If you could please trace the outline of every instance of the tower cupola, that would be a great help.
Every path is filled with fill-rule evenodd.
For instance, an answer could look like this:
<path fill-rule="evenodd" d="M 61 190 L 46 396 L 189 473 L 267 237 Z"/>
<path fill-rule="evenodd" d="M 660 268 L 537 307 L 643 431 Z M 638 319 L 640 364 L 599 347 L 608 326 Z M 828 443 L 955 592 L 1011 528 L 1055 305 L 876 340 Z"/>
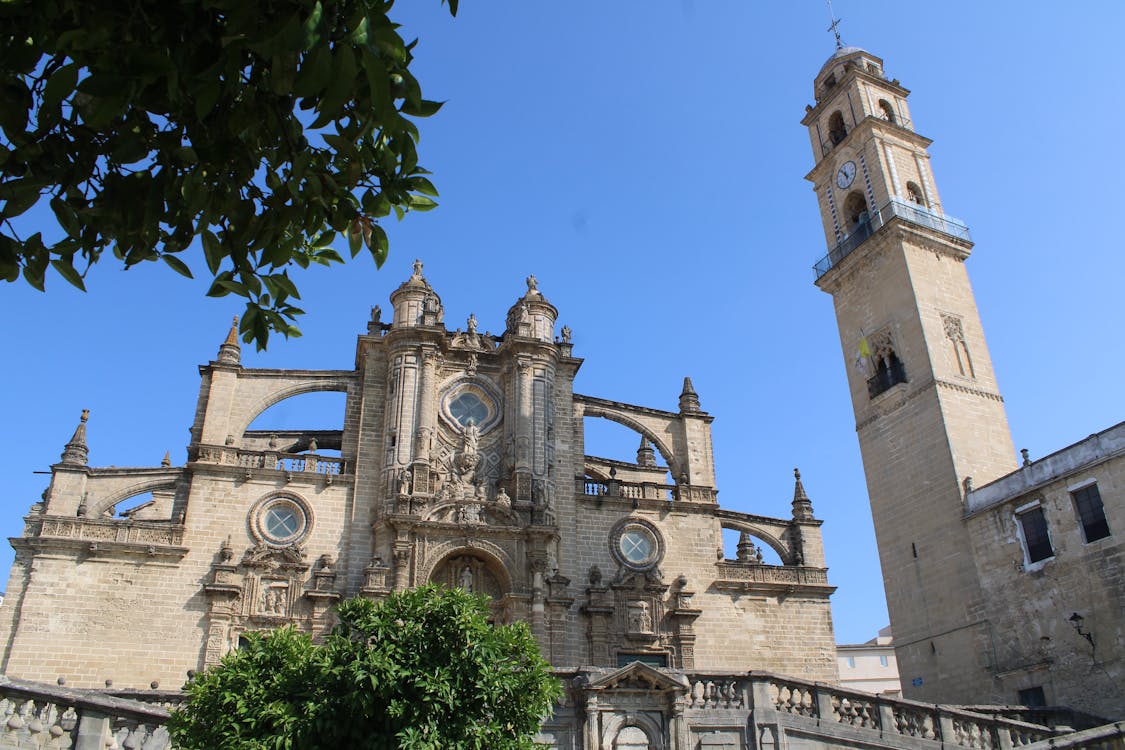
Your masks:
<path fill-rule="evenodd" d="M 423 265 L 417 258 L 414 262 L 412 275 L 389 296 L 394 309 L 392 327 L 438 326 L 443 324 L 444 312 L 440 297 L 436 294 L 422 273 Z"/>
<path fill-rule="evenodd" d="M 506 329 L 508 335 L 526 338 L 530 338 L 549 343 L 554 340 L 554 326 L 558 316 L 558 310 L 544 296 L 538 289 L 538 282 L 534 274 L 526 277 L 527 291 L 508 311 Z"/>

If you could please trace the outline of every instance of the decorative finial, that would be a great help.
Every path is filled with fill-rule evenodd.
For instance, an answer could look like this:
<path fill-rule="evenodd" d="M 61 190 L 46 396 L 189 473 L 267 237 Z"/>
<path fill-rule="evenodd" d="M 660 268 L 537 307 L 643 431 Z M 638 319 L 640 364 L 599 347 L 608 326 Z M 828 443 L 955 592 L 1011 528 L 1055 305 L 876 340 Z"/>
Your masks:
<path fill-rule="evenodd" d="M 170 451 L 166 451 L 165 455 L 160 463 L 162 467 L 171 467 Z"/>
<path fill-rule="evenodd" d="M 794 493 L 792 504 L 793 510 L 793 518 L 796 520 L 813 520 L 814 516 L 811 502 L 807 495 L 802 482 L 799 469 L 795 468 L 794 471 L 795 482 Z"/>
<path fill-rule="evenodd" d="M 690 377 L 685 377 L 682 391 L 679 398 L 680 413 L 696 413 L 700 411 L 700 400 L 694 388 Z"/>
<path fill-rule="evenodd" d="M 80 418 L 80 422 L 66 446 L 61 456 L 61 463 L 72 465 L 86 465 L 88 460 L 88 449 L 86 439 L 86 424 L 88 420 L 90 409 L 83 409 Z"/>
<path fill-rule="evenodd" d="M 637 464 L 646 467 L 656 467 L 655 453 L 651 444 L 647 437 L 642 435 L 640 440 L 640 444 L 637 453 Z"/>
<path fill-rule="evenodd" d="M 234 316 L 231 327 L 225 340 L 220 347 L 218 355 L 218 362 L 228 364 L 240 364 L 241 354 L 240 346 L 238 342 L 238 332 L 239 320 L 238 316 Z"/>
<path fill-rule="evenodd" d="M 830 26 L 828 30 L 833 32 L 835 37 L 836 49 L 839 50 L 844 47 L 839 29 L 840 19 L 835 18 L 835 15 L 832 6 L 831 0 L 826 0 L 830 18 Z"/>

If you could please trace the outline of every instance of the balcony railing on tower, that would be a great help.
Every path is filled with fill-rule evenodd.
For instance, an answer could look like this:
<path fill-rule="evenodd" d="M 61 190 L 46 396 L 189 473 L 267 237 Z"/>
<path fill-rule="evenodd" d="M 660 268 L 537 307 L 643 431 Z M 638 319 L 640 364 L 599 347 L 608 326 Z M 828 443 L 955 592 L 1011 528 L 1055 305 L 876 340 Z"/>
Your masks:
<path fill-rule="evenodd" d="M 966 241 L 970 241 L 970 235 L 967 226 L 959 220 L 922 206 L 897 198 L 893 198 L 885 204 L 868 215 L 867 219 L 862 221 L 822 259 L 815 264 L 814 269 L 817 280 L 839 263 L 874 233 L 893 218 L 898 218 L 942 233 Z"/>

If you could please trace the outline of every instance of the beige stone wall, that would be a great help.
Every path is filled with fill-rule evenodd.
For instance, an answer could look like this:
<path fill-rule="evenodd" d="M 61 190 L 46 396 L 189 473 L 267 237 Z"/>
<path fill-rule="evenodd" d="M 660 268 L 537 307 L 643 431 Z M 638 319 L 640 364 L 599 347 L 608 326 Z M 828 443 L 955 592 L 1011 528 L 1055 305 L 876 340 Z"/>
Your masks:
<path fill-rule="evenodd" d="M 1062 703 L 1099 716 L 1117 719 L 1125 717 L 1125 695 L 1119 687 L 1125 680 L 1125 541 L 1125 454 L 1117 453 L 1068 471 L 1041 486 L 1034 486 L 971 514 L 966 521 L 984 596 L 981 616 L 986 620 L 990 638 L 988 666 L 992 679 L 985 699 L 999 703 L 1014 703 L 1021 689 L 1042 687 L 1048 703 Z M 1087 485 L 1092 479 L 1097 483 L 1111 535 L 1097 541 L 1085 542 L 1070 489 Z M 1016 510 L 1038 501 L 1047 521 L 1053 557 L 1029 564 L 1016 519 Z M 1081 616 L 1083 629 L 1091 635 L 1092 644 L 1078 633 L 1069 618 L 1076 613 Z"/>

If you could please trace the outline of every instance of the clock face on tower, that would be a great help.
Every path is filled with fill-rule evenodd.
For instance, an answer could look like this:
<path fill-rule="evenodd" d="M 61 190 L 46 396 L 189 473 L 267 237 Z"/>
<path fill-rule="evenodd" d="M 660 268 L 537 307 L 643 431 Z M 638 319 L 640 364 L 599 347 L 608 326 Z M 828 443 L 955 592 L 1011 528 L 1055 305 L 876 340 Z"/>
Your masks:
<path fill-rule="evenodd" d="M 840 189 L 844 189 L 850 186 L 855 178 L 856 170 L 856 164 L 852 161 L 848 161 L 842 165 L 838 171 L 836 178 L 837 185 Z"/>

